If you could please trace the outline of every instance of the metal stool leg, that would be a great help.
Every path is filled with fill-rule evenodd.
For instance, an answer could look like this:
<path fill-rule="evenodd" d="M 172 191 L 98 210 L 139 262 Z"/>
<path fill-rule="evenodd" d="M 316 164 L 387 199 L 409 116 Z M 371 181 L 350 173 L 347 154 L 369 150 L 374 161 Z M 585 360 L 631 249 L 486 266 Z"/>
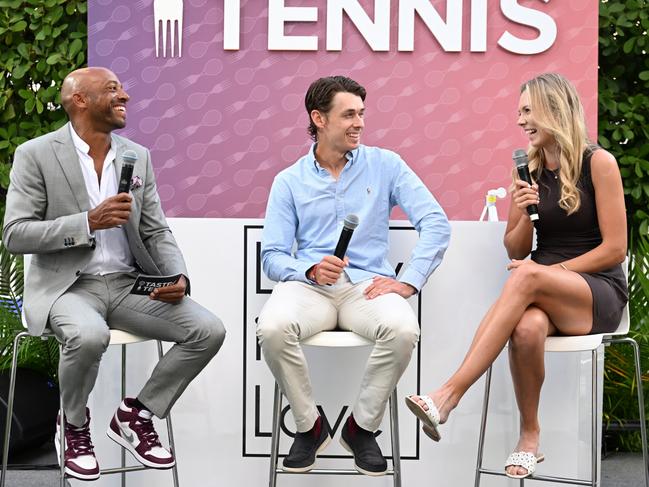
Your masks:
<path fill-rule="evenodd" d="M 649 487 L 649 459 L 647 441 L 647 433 L 645 411 L 642 381 L 642 372 L 640 360 L 639 349 L 637 342 L 633 339 L 629 338 L 625 338 L 624 341 L 631 344 L 633 348 L 635 363 L 636 381 L 638 396 L 639 416 L 640 420 L 643 461 L 645 483 L 645 487 Z"/>
<path fill-rule="evenodd" d="M 610 340 L 610 343 L 622 343 L 631 345 L 633 350 L 637 389 L 639 414 L 641 433 L 645 487 L 649 487 L 649 459 L 647 443 L 647 435 L 646 420 L 642 382 L 642 372 L 640 360 L 639 349 L 637 342 L 633 339 L 628 337 L 615 339 Z"/>
<path fill-rule="evenodd" d="M 151 468 L 144 465 L 140 465 L 126 466 L 125 450 L 122 447 L 121 454 L 121 466 L 113 468 L 105 469 L 101 470 L 101 475 L 115 474 L 119 473 L 121 478 L 121 485 L 124 487 L 126 482 L 126 474 L 130 472 L 141 471 Z M 121 353 L 121 363 L 122 367 L 121 374 L 121 391 L 123 399 L 126 395 L 126 345 L 133 342 L 121 343 L 122 348 Z M 166 421 L 170 448 L 171 452 L 175 455 L 175 446 L 173 438 L 173 433 L 171 420 L 171 416 L 167 415 Z M 173 483 L 174 487 L 178 487 L 177 458 L 176 463 L 171 469 L 173 476 Z M 157 341 L 159 359 L 163 357 L 162 343 Z"/>
<path fill-rule="evenodd" d="M 273 407 L 272 428 L 270 465 L 269 478 L 269 487 L 275 487 L 277 480 L 277 468 L 279 447 L 280 425 L 282 394 L 276 381 L 275 383 Z"/>
<path fill-rule="evenodd" d="M 13 409 L 15 390 L 17 362 L 18 348 L 22 339 L 30 334 L 26 332 L 22 332 L 17 334 L 14 339 L 12 361 L 10 373 L 10 382 L 8 394 L 6 419 L 5 424 L 5 429 L 3 447 L 2 468 L 0 482 L 0 486 L 4 487 L 6 479 L 8 461 L 8 457 L 10 437 L 12 423 Z"/>
<path fill-rule="evenodd" d="M 60 436 L 59 439 L 59 447 L 60 453 L 59 457 L 60 471 L 60 487 L 65 487 L 70 484 L 66 482 L 65 475 L 65 422 L 64 409 L 62 395 L 60 392 L 60 394 L 59 425 Z"/>
<path fill-rule="evenodd" d="M 168 414 L 166 420 L 168 435 L 168 439 L 171 450 L 173 454 L 176 459 L 176 463 L 172 469 L 173 483 L 174 487 L 179 487 L 179 483 L 177 465 L 177 457 L 175 457 L 176 453 L 175 448 L 171 416 L 172 415 Z"/>
<path fill-rule="evenodd" d="M 597 409 L 598 386 L 597 373 L 598 369 L 597 364 L 597 349 L 591 351 L 592 385 L 592 393 L 591 425 L 591 483 L 592 487 L 597 487 L 599 483 L 598 478 L 598 471 L 597 456 L 598 452 Z"/>
<path fill-rule="evenodd" d="M 474 486 L 479 487 L 480 485 L 484 446 L 486 426 L 487 417 L 490 392 L 490 388 L 492 369 L 491 365 L 486 372 L 485 381 L 485 388 L 483 402 L 479 439 Z"/>
<path fill-rule="evenodd" d="M 400 452 L 399 433 L 398 410 L 398 399 L 396 385 L 390 397 L 390 415 L 391 437 L 393 465 L 393 483 L 394 487 L 401 487 L 401 471 Z"/>
<path fill-rule="evenodd" d="M 166 420 L 168 436 L 169 445 L 173 455 L 176 456 L 175 442 L 174 439 L 172 423 L 171 414 L 168 414 Z M 176 462 L 173 468 L 172 466 L 173 483 L 174 487 L 179 487 L 179 483 L 177 465 L 177 456 L 176 458 Z M 157 342 L 159 360 L 163 358 L 163 348 L 162 343 L 159 339 Z"/>
<path fill-rule="evenodd" d="M 121 345 L 121 399 L 126 398 L 126 345 Z M 120 448 L 121 452 L 120 458 L 120 462 L 121 468 L 126 468 L 126 452 L 125 448 Z M 122 471 L 120 474 L 121 478 L 121 486 L 126 487 L 126 472 Z"/>

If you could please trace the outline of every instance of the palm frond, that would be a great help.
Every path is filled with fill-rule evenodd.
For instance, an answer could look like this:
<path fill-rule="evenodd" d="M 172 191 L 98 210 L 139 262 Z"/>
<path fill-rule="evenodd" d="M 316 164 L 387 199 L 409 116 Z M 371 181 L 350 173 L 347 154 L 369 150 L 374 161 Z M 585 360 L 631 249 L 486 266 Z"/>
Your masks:
<path fill-rule="evenodd" d="M 643 392 L 648 415 L 649 415 L 649 387 L 645 387 L 649 380 L 649 238 L 639 232 L 639 228 L 631 228 L 629 243 L 629 270 L 628 274 L 629 304 L 631 324 L 630 337 L 637 341 L 640 351 Z M 627 346 L 611 345 L 606 350 L 604 392 L 604 420 L 606 424 L 615 422 L 621 424 L 627 421 L 633 421 L 638 417 L 637 402 L 637 390 L 638 386 L 634 371 L 635 367 L 633 354 L 631 348 Z M 630 432 L 619 435 L 619 448 L 629 451 L 640 451 L 641 440 L 638 432 Z"/>
<path fill-rule="evenodd" d="M 632 232 L 630 240 L 629 279 L 629 293 L 631 322 L 634 330 L 641 330 L 649 325 L 649 238 L 639 232 Z"/>
<path fill-rule="evenodd" d="M 16 335 L 23 330 L 20 314 L 22 309 L 22 298 L 24 287 L 23 258 L 10 254 L 2 242 L 0 242 L 0 370 L 10 368 L 13 354 L 13 342 Z M 23 340 L 18 351 L 18 366 L 35 370 L 52 379 L 57 379 L 58 361 L 58 346 L 56 340 L 46 340 L 36 337 L 31 337 Z"/>
<path fill-rule="evenodd" d="M 21 308 L 21 300 L 24 288 L 23 275 L 24 275 L 23 268 L 22 258 L 18 258 L 10 254 L 2 242 L 0 242 L 0 298 L 2 305 L 14 311 L 19 313 Z"/>

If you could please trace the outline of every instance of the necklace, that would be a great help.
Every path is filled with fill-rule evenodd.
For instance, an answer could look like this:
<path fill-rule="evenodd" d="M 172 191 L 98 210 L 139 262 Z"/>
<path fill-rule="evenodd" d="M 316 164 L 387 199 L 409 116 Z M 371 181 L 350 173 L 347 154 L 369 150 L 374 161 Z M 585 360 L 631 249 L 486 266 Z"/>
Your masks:
<path fill-rule="evenodd" d="M 553 170 L 551 169 L 547 169 L 552 175 L 556 181 L 559 177 L 560 168 L 558 168 Z"/>

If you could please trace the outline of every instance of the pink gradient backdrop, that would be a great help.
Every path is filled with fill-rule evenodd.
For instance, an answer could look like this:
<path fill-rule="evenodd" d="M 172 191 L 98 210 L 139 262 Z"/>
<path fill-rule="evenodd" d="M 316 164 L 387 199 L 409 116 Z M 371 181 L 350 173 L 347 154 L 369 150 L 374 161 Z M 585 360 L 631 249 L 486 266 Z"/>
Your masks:
<path fill-rule="evenodd" d="M 287 0 L 289 6 L 318 6 L 318 23 L 288 24 L 287 34 L 319 36 L 319 52 L 268 52 L 267 1 L 242 0 L 240 51 L 223 51 L 223 1 L 184 0 L 183 57 L 155 58 L 153 0 L 89 0 L 89 64 L 109 67 L 118 75 L 130 94 L 127 127 L 120 133 L 151 148 L 161 196 L 166 214 L 173 217 L 262 217 L 273 176 L 304 153 L 311 143 L 306 133 L 307 117 L 302 101 L 308 85 L 317 77 L 338 74 L 350 76 L 368 88 L 367 113 L 363 143 L 394 149 L 409 163 L 439 200 L 452 220 L 477 220 L 488 189 L 509 185 L 512 149 L 526 146 L 526 139 L 515 123 L 519 84 L 541 72 L 558 71 L 575 82 L 586 108 L 591 137 L 596 137 L 598 0 L 519 0 L 518 4 L 551 14 L 558 26 L 557 40 L 550 50 L 535 56 L 514 55 L 497 46 L 497 39 L 507 30 L 521 37 L 536 38 L 536 30 L 513 23 L 501 14 L 499 2 L 489 0 L 487 53 L 470 53 L 469 0 L 464 0 L 463 52 L 446 54 L 421 21 L 416 24 L 414 53 L 397 52 L 397 0 L 392 0 L 391 52 L 373 52 L 348 18 L 343 22 L 343 52 L 325 51 L 326 1 Z M 446 1 L 430 1 L 444 17 Z M 500 218 L 504 218 L 508 202 L 499 202 Z M 372 1 L 363 1 L 367 12 L 372 15 Z"/>

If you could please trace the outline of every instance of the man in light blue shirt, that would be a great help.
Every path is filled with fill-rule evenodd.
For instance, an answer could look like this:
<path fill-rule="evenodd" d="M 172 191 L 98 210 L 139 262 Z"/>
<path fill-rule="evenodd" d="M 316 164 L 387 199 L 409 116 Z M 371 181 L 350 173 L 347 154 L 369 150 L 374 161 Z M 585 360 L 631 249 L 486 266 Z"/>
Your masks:
<path fill-rule="evenodd" d="M 301 472 L 310 470 L 315 463 L 315 457 L 330 441 L 329 430 L 313 401 L 307 365 L 298 341 L 322 331 L 339 328 L 357 333 L 374 341 L 375 345 L 367 364 L 358 398 L 343 428 L 341 442 L 354 456 L 356 469 L 368 475 L 384 475 L 388 466 L 374 437 L 391 393 L 407 365 L 419 336 L 419 327 L 415 314 L 405 299 L 418 292 L 441 261 L 449 242 L 450 226 L 442 209 L 419 178 L 396 153 L 383 149 L 361 145 L 360 137 L 363 130 L 365 89 L 350 78 L 336 76 L 318 79 L 309 88 L 304 102 L 310 118 L 309 131 L 315 142 L 307 154 L 276 176 L 269 197 L 262 241 L 262 260 L 264 272 L 278 283 L 261 312 L 257 332 L 265 359 L 291 406 L 297 429 L 295 440 L 283 463 L 283 470 Z M 398 204 L 419 233 L 419 240 L 399 281 L 387 259 L 390 211 Z M 332 255 L 347 214 L 356 214 L 361 220 L 353 235 L 344 260 Z"/>

